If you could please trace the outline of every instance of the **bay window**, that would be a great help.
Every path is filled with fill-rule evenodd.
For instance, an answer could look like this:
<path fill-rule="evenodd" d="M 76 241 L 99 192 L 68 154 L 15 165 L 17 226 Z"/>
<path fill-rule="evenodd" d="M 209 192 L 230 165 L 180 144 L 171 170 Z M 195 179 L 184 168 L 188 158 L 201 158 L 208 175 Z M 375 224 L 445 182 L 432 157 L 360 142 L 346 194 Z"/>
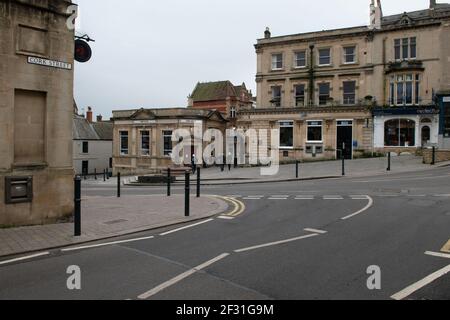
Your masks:
<path fill-rule="evenodd" d="M 390 94 L 389 103 L 393 106 L 407 106 L 416 105 L 420 103 L 420 74 L 401 74 L 399 75 L 395 75 L 390 78 L 389 90 Z"/>

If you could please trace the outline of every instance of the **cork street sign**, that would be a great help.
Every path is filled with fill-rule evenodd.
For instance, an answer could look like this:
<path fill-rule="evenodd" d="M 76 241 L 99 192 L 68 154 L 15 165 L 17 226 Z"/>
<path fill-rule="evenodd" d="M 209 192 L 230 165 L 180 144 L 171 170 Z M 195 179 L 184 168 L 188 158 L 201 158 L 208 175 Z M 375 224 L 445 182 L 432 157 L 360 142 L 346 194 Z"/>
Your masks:
<path fill-rule="evenodd" d="M 57 68 L 59 69 L 72 70 L 72 64 L 69 63 L 52 60 L 45 59 L 36 57 L 28 57 L 28 63 L 31 64 L 44 66 L 49 67 Z"/>

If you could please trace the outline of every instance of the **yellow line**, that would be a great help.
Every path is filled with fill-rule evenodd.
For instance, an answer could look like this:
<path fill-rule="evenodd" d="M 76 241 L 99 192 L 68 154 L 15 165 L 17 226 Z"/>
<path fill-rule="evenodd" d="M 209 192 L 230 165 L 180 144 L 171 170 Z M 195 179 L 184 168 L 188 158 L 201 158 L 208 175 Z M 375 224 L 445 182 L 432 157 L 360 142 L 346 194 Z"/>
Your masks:
<path fill-rule="evenodd" d="M 232 204 L 233 204 L 234 208 L 235 209 L 230 212 L 225 214 L 220 214 L 223 216 L 236 217 L 241 214 L 245 211 L 245 204 L 240 201 L 233 198 L 225 197 L 216 195 L 212 195 L 212 197 L 215 197 L 223 200 Z"/>
<path fill-rule="evenodd" d="M 441 252 L 450 253 L 450 239 L 444 246 L 441 250 Z"/>

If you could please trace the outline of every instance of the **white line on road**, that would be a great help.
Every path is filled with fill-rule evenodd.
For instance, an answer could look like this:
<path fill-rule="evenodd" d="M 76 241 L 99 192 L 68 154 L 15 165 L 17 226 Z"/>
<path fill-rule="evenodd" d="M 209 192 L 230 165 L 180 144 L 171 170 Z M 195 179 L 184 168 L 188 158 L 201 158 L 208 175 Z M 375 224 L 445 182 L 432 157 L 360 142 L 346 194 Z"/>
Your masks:
<path fill-rule="evenodd" d="M 313 200 L 316 198 L 314 197 L 296 197 L 295 200 Z"/>
<path fill-rule="evenodd" d="M 177 232 L 188 229 L 194 227 L 210 222 L 214 220 L 215 219 L 210 219 L 197 223 L 187 226 L 173 230 L 160 234 L 160 236 L 164 236 Z"/>
<path fill-rule="evenodd" d="M 120 244 L 135 242 L 152 239 L 154 238 L 154 236 L 150 236 L 148 237 L 144 237 L 126 240 L 110 242 L 100 244 L 83 246 L 71 248 L 63 249 L 60 250 L 63 252 L 68 252 L 81 250 L 101 247 L 113 245 Z"/>
<path fill-rule="evenodd" d="M 366 211 L 373 206 L 374 201 L 373 200 L 370 196 L 366 196 L 366 199 L 370 201 L 369 202 L 367 206 L 360 210 L 352 214 L 345 217 L 341 218 L 343 220 L 347 220 L 362 213 Z"/>
<path fill-rule="evenodd" d="M 235 217 L 227 216 L 219 216 L 218 219 L 229 220 L 233 220 L 234 218 Z"/>
<path fill-rule="evenodd" d="M 320 234 L 324 234 L 328 233 L 327 231 L 319 230 L 317 229 L 308 228 L 304 229 L 304 231 L 314 233 Z"/>
<path fill-rule="evenodd" d="M 153 296 L 167 288 L 185 279 L 195 273 L 204 269 L 221 260 L 229 256 L 228 252 L 221 255 L 198 266 L 185 272 L 158 286 L 150 290 L 149 291 L 138 296 L 138 299 L 144 300 L 149 298 Z"/>
<path fill-rule="evenodd" d="M 343 200 L 345 199 L 341 196 L 324 196 L 323 199 L 326 200 Z"/>
<path fill-rule="evenodd" d="M 319 234 L 311 234 L 306 236 L 298 237 L 281 241 L 274 242 L 260 245 L 246 248 L 236 250 L 233 252 L 240 253 L 258 249 L 273 246 L 280 245 L 288 243 L 305 239 L 317 236 L 319 236 Z"/>
<path fill-rule="evenodd" d="M 435 197 L 450 197 L 450 194 L 437 194 L 435 195 L 433 196 Z"/>
<path fill-rule="evenodd" d="M 417 291 L 428 285 L 434 281 L 450 272 L 450 265 L 449 265 L 441 269 L 430 275 L 419 281 L 399 292 L 390 297 L 393 299 L 396 300 L 402 300 L 408 297 Z"/>
<path fill-rule="evenodd" d="M 26 256 L 9 260 L 3 261 L 0 262 L 0 265 L 3 265 L 15 262 L 17 262 L 25 260 L 39 257 L 51 254 L 48 252 L 41 252 L 43 253 L 33 254 L 35 255 Z"/>
<path fill-rule="evenodd" d="M 441 253 L 428 251 L 424 253 L 427 255 L 436 257 L 445 258 L 450 258 L 450 254 Z"/>

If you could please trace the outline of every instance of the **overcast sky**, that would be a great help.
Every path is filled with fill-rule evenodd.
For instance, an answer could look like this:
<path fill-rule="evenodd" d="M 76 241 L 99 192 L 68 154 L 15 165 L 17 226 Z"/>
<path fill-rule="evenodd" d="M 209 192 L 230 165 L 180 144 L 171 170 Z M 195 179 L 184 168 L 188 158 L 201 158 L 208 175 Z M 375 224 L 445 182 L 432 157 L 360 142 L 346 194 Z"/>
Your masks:
<path fill-rule="evenodd" d="M 80 7 L 79 32 L 89 34 L 96 42 L 92 43 L 93 59 L 85 64 L 75 64 L 75 95 L 80 111 L 87 106 L 93 106 L 94 113 L 110 117 L 112 110 L 139 108 L 185 107 L 187 103 L 187 96 L 191 93 L 197 82 L 229 80 L 236 84 L 244 83 L 255 93 L 256 57 L 253 46 L 257 39 L 262 37 L 266 26 L 270 27 L 273 36 L 369 24 L 369 0 L 324 0 L 320 1 L 300 0 L 167 0 L 163 1 L 147 0 L 74 0 Z M 429 0 L 383 0 L 384 15 L 429 8 Z"/>

